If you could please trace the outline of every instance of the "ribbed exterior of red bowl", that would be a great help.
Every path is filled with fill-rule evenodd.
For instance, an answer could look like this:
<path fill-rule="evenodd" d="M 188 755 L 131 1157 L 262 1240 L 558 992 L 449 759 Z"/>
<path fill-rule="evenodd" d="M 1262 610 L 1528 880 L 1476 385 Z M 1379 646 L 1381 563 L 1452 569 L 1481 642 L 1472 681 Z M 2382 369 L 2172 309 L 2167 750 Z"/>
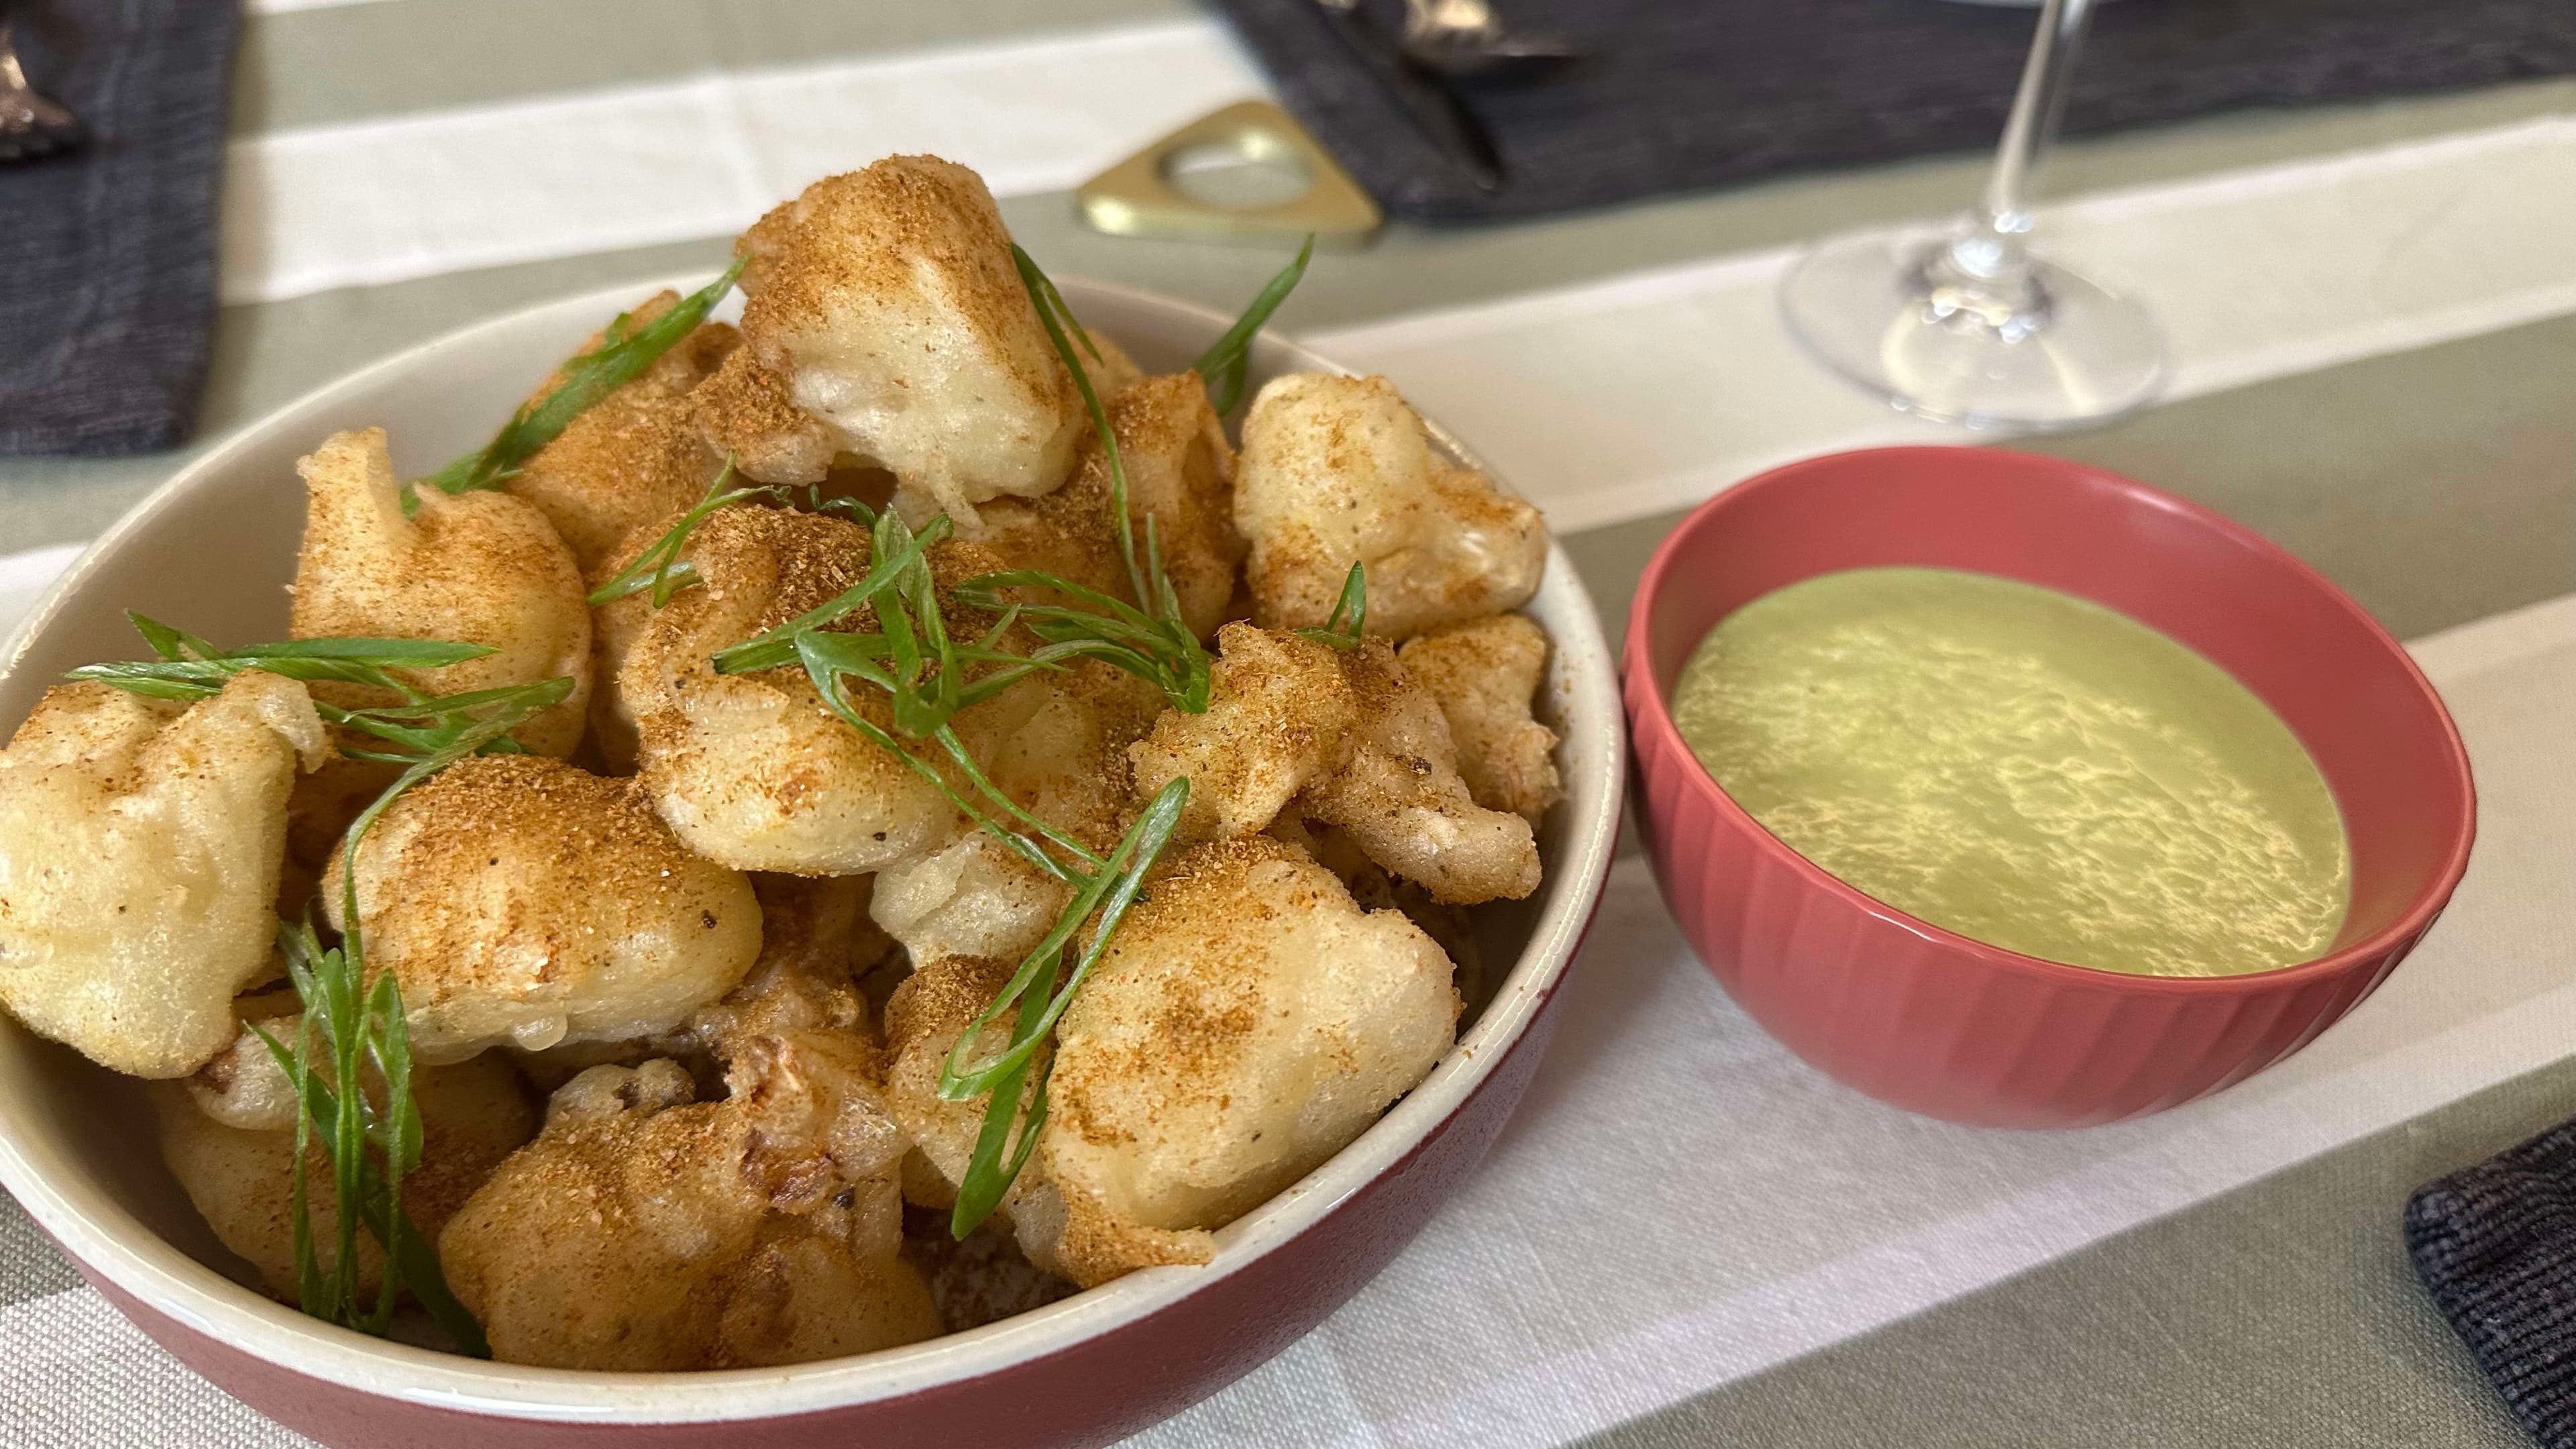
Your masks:
<path fill-rule="evenodd" d="M 2067 461 L 1985 448 L 1869 449 L 1802 460 L 1740 483 L 1692 511 L 1665 540 L 1642 574 L 1621 657 L 1638 812 L 1666 901 L 1709 969 L 1747 1012 L 1794 1051 L 1849 1085 L 1911 1110 L 1981 1125 L 2067 1128 L 2159 1111 L 2237 1082 L 2307 1044 L 2374 989 L 2432 926 L 2467 865 L 2475 818 L 2474 787 L 2460 739 L 2437 695 L 2386 631 L 2312 569 L 2239 525 L 2156 488 Z M 1992 572 L 2070 591 L 2163 629 L 2234 673 L 2277 709 L 2311 750 L 2342 808 L 2353 844 L 2353 939 L 2313 962 L 2269 972 L 2218 978 L 2140 977 L 2037 960 L 1935 928 L 1865 896 L 1798 856 L 1725 795 L 1685 746 L 1663 703 L 1692 646 L 1725 613 L 1772 589 L 1829 571 L 1891 564 Z"/>
<path fill-rule="evenodd" d="M 1971 951 L 1817 883 L 1810 867 L 1741 811 L 1726 806 L 1667 718 L 1643 702 L 1633 659 L 1626 687 L 1637 786 L 1632 792 L 1664 899 L 1707 968 L 1745 1011 L 1795 1053 L 1848 1085 L 1911 1111 L 1976 1125 L 2047 1128 L 2097 1124 L 2166 1109 L 2242 1080 L 2306 1044 L 2367 995 L 2421 938 L 2420 930 L 2330 976 L 2243 977 L 2233 991 L 2174 990 L 2172 982 L 2100 972 L 2036 972 L 1997 953 Z"/>

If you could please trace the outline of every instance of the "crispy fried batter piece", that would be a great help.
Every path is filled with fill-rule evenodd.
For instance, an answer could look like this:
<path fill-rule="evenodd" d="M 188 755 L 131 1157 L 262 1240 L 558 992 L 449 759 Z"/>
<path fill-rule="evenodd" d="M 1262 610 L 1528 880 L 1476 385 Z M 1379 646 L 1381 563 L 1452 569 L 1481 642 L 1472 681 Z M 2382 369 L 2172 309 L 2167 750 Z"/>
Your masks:
<path fill-rule="evenodd" d="M 500 1361 L 568 1368 L 655 1371 L 785 1364 L 848 1355 L 915 1341 L 940 1332 L 939 1317 L 920 1275 L 902 1256 L 896 1172 L 903 1142 L 875 1092 L 873 1050 L 858 1034 L 811 1028 L 747 1041 L 729 1068 L 725 1100 L 696 1104 L 687 1071 L 668 1061 L 592 1068 L 557 1092 L 541 1136 L 502 1165 L 445 1229 L 439 1247 L 452 1288 L 482 1323 Z"/>
<path fill-rule="evenodd" d="M 570 549 L 579 568 L 587 572 L 635 528 L 694 504 L 720 470 L 722 458 L 703 437 L 690 395 L 736 347 L 739 337 L 729 325 L 707 322 L 683 337 L 642 373 L 579 412 L 553 441 L 526 460 L 506 485 L 508 492 L 536 506 Z M 678 293 L 666 289 L 634 308 L 632 325 L 646 326 L 679 303 Z M 530 403 L 544 398 L 563 382 L 560 370 L 534 390 Z M 587 341 L 576 356 L 588 356 L 606 344 L 605 330 Z"/>
<path fill-rule="evenodd" d="M 749 877 L 761 910 L 761 951 L 743 981 L 674 1030 L 620 1041 L 567 1043 L 537 1051 L 513 1050 L 513 1055 L 538 1088 L 551 1093 L 594 1065 L 638 1066 L 655 1059 L 676 1060 L 704 1084 L 720 1080 L 722 1064 L 741 1055 L 741 1043 L 760 1036 L 822 1027 L 874 1039 L 873 1019 L 856 979 L 887 961 L 895 944 L 867 918 L 872 877 L 809 878 L 761 873 Z"/>
<path fill-rule="evenodd" d="M 423 1061 L 454 1061 L 504 1042 L 537 1049 L 565 1041 L 619 1041 L 672 1029 L 738 983 L 760 950 L 761 912 L 745 877 L 686 852 L 629 782 L 606 780 L 544 756 L 492 755 L 462 761 L 404 795 L 376 823 L 357 852 L 356 897 L 369 969 L 394 972 L 401 984 L 415 1054 Z M 323 894 L 333 925 L 346 928 L 336 861 Z"/>
<path fill-rule="evenodd" d="M 1232 521 L 1235 457 L 1196 373 L 1139 379 L 1108 401 L 1107 410 L 1126 476 L 1131 530 L 1143 562 L 1149 515 L 1185 621 L 1203 639 L 1226 620 L 1245 546 Z M 1014 567 L 1044 570 L 1135 604 L 1134 600 L 1110 505 L 1110 471 L 1095 432 L 1085 431 L 1073 478 L 1062 487 L 1032 501 L 1000 500 L 983 507 L 980 540 Z"/>
<path fill-rule="evenodd" d="M 984 1101 L 947 1101 L 937 1094 L 942 1064 L 968 1023 L 989 1003 L 1013 973 L 1014 963 L 989 958 L 940 957 L 923 959 L 889 999 L 885 1014 L 887 1054 L 885 1101 L 912 1145 L 902 1167 L 902 1190 L 908 1200 L 930 1208 L 950 1208 L 968 1166 L 984 1112 Z M 995 1218 L 1007 1225 L 1034 1176 L 1026 1172 L 1006 1193 Z M 1006 1042 L 1017 1011 L 1004 1011 L 987 1030 L 987 1042 Z"/>
<path fill-rule="evenodd" d="M 1320 819 L 1306 817 L 1302 803 L 1294 802 L 1262 833 L 1297 846 L 1343 881 L 1356 903 L 1366 911 L 1399 910 L 1440 946 L 1456 968 L 1454 980 L 1463 1001 L 1471 1006 L 1482 1000 L 1484 954 L 1476 932 L 1473 908 L 1437 901 L 1423 885 L 1397 876 L 1368 856 L 1348 831 Z"/>
<path fill-rule="evenodd" d="M 1406 642 L 1397 653 L 1404 675 L 1436 699 L 1458 750 L 1459 769 L 1479 806 L 1518 813 L 1535 827 L 1547 809 L 1562 796 L 1562 781 L 1554 757 L 1558 735 L 1532 718 L 1532 705 L 1543 675 L 1549 641 L 1539 624 L 1516 612 L 1437 629 Z"/>
<path fill-rule="evenodd" d="M 1185 774 L 1192 793 L 1178 833 L 1184 839 L 1233 839 L 1259 833 L 1294 799 L 1306 814 L 1344 828 L 1372 859 L 1452 905 L 1527 896 L 1540 881 L 1540 863 L 1529 821 L 1477 805 L 1459 772 L 1457 750 L 1434 697 L 1407 681 L 1390 647 L 1374 637 L 1345 652 L 1290 633 L 1231 623 L 1220 632 L 1211 708 L 1198 716 L 1169 710 L 1130 752 L 1140 798 Z"/>
<path fill-rule="evenodd" d="M 1324 625 L 1355 561 L 1367 564 L 1367 629 L 1393 639 L 1519 607 L 1534 594 L 1545 562 L 1547 537 L 1537 509 L 1496 489 L 1488 478 L 1451 465 L 1432 451 L 1420 419 L 1385 379 L 1296 373 L 1263 386 L 1246 417 L 1235 500 L 1235 522 L 1251 546 L 1247 574 L 1259 623 L 1277 628 Z"/>
<path fill-rule="evenodd" d="M 292 1183 L 294 1143 L 292 1089 L 256 1037 L 244 1031 L 240 1044 L 183 1084 L 158 1085 L 154 1094 L 164 1160 L 220 1242 L 255 1267 L 272 1295 L 291 1304 L 296 1299 Z M 410 1220 L 430 1241 L 500 1162 L 536 1133 L 539 1117 L 526 1085 L 504 1057 L 489 1055 L 456 1065 L 416 1069 L 411 1082 L 423 1129 L 422 1160 L 404 1179 L 401 1197 Z M 337 1203 L 326 1153 L 317 1141 L 308 1148 L 308 1210 L 317 1251 L 327 1272 L 335 1253 Z M 358 1253 L 361 1294 L 374 1294 L 383 1263 L 380 1247 L 362 1233 Z M 300 1019 L 289 1015 L 265 1020 L 268 1030 L 292 1047 Z"/>
<path fill-rule="evenodd" d="M 1150 728 L 1160 708 L 1160 695 L 1150 684 L 1098 661 L 1080 661 L 1064 672 L 1035 676 L 1018 685 L 986 715 L 975 752 L 988 778 L 1021 808 L 1105 855 L 1115 845 L 1129 805 L 1127 748 Z M 1016 960 L 1045 936 L 1070 896 L 1068 888 L 986 833 L 961 821 L 956 834 L 941 847 L 888 866 L 879 876 L 871 909 L 876 921 L 920 961 L 946 956 L 985 956 Z"/>
<path fill-rule="evenodd" d="M 1436 699 L 1404 678 L 1391 647 L 1373 638 L 1340 658 L 1360 700 L 1361 723 L 1347 764 L 1308 787 L 1301 797 L 1310 813 L 1346 830 L 1368 855 L 1396 875 L 1422 884 L 1438 902 L 1460 905 L 1528 897 L 1541 881 L 1541 864 L 1530 821 L 1516 815 L 1479 806 L 1459 773 L 1457 752 Z"/>
<path fill-rule="evenodd" d="M 580 742 L 590 682 L 590 616 L 573 556 L 535 506 L 507 494 L 482 490 L 451 496 L 436 488 L 418 488 L 418 512 L 407 520 L 382 428 L 337 433 L 298 465 L 308 489 L 308 515 L 292 596 L 291 633 L 296 638 L 346 636 L 430 639 L 484 645 L 498 652 L 432 671 L 393 671 L 412 685 L 437 693 L 461 693 L 569 676 L 576 681 L 571 697 L 513 731 L 522 745 L 544 754 L 566 755 Z M 325 684 L 318 696 L 343 705 L 378 703 L 362 685 Z"/>
<path fill-rule="evenodd" d="M 753 1038 L 818 1029 L 876 1039 L 876 1027 L 856 987 L 857 977 L 883 960 L 895 945 L 868 916 L 872 877 L 809 878 L 764 873 L 751 878 L 762 910 L 763 934 L 760 956 L 739 985 L 716 1002 L 697 1011 L 688 1031 L 719 1059 L 736 1060 Z"/>
<path fill-rule="evenodd" d="M 734 868 L 815 875 L 867 873 L 934 848 L 951 836 L 958 816 L 938 788 L 830 713 L 800 666 L 789 665 L 754 675 L 719 675 L 712 655 L 828 601 L 864 576 L 871 556 L 867 530 L 840 518 L 738 506 L 712 514 L 691 536 L 684 555 L 704 582 L 655 612 L 643 593 L 609 606 L 645 613 L 617 678 L 618 708 L 638 723 L 642 785 L 663 817 L 692 850 Z M 989 555 L 945 543 L 932 551 L 933 572 L 945 582 L 990 567 Z M 854 706 L 890 728 L 892 712 L 882 690 L 852 688 Z M 973 732 L 995 701 L 958 717 L 960 733 Z M 862 607 L 843 627 L 873 630 L 875 613 Z M 973 614 L 960 610 L 949 616 L 952 632 L 972 629 Z"/>
<path fill-rule="evenodd" d="M 270 970 L 288 798 L 299 769 L 328 759 L 331 745 L 303 684 L 254 671 L 231 679 L 219 694 L 185 709 L 92 682 L 50 688 L 0 755 L 0 1002 L 30 1028 L 119 1071 L 150 1077 L 184 1076 L 224 1049 L 236 1034 L 231 999 Z"/>
<path fill-rule="evenodd" d="M 1129 749 L 1138 796 L 1149 797 L 1178 776 L 1190 777 L 1190 795 L 1176 834 L 1183 839 L 1235 839 L 1261 831 L 1298 793 L 1346 765 L 1361 718 L 1361 702 L 1335 653 L 1325 645 L 1288 633 L 1235 622 L 1221 629 L 1209 709 L 1199 716 L 1167 711 L 1147 738 Z"/>
<path fill-rule="evenodd" d="M 1057 1029 L 1050 1114 L 1037 1151 L 1044 1187 L 1061 1201 L 1061 1233 L 1051 1242 L 1030 1242 L 1049 1225 L 1033 1202 L 1020 1213 L 1021 1237 L 1033 1260 L 1089 1287 L 1150 1264 L 1207 1261 L 1211 1233 L 1272 1196 L 1347 1144 L 1427 1074 L 1452 1044 L 1459 1007 L 1448 958 L 1400 912 L 1362 912 L 1333 874 L 1282 841 L 1256 838 L 1191 847 L 1173 860 L 1134 909 Z"/>
<path fill-rule="evenodd" d="M 1064 481 L 1085 414 L 1071 376 L 1058 360 L 1014 267 L 1008 234 L 981 177 L 933 156 L 897 156 L 816 183 L 754 224 L 739 243 L 756 261 L 742 281 L 747 296 L 741 328 L 753 361 L 730 380 L 711 432 L 768 468 L 774 458 L 793 464 L 770 481 L 812 481 L 835 453 L 851 454 L 894 470 L 912 504 L 924 513 L 945 510 L 971 530 L 977 503 L 1003 495 L 1036 496 Z M 783 380 L 784 400 L 821 429 L 822 450 L 810 429 L 777 406 Z"/>
<path fill-rule="evenodd" d="M 711 450 L 733 458 L 737 471 L 747 478 L 769 484 L 807 485 L 823 481 L 839 450 L 832 430 L 796 403 L 786 372 L 763 363 L 756 348 L 736 347 L 689 398 L 692 420 Z"/>

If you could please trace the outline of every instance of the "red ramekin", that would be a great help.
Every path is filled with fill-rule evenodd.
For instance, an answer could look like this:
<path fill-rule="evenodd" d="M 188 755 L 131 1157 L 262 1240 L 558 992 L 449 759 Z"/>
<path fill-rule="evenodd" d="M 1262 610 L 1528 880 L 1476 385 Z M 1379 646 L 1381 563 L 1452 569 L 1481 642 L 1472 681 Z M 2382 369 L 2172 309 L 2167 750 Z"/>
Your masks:
<path fill-rule="evenodd" d="M 2131 480 L 2068 461 L 1988 449 L 1906 446 L 1826 455 L 1763 473 L 1693 511 L 1657 549 L 1636 593 L 1621 662 L 1642 822 L 1663 894 L 1687 937 L 1731 997 L 1786 1046 L 1841 1081 L 1908 1110 L 1979 1125 L 2068 1128 L 2163 1110 L 2240 1081 L 2305 1045 L 2375 988 L 2432 925 L 2464 872 L 2474 832 L 2474 795 L 2467 755 L 2440 698 L 2396 641 L 2349 598 L 2284 550 L 2208 510 Z M 1704 632 L 1739 605 L 1823 572 L 1883 565 L 1943 566 L 2012 577 L 2091 599 L 2160 629 L 2217 662 L 2268 702 L 2311 752 L 2334 792 L 2351 840 L 2354 894 L 2347 923 L 2327 956 L 2273 972 L 2214 978 L 2146 977 L 2053 963 L 1974 941 L 1871 899 L 1794 853 L 1723 792 L 1680 739 L 1666 702 L 1676 676 Z"/>

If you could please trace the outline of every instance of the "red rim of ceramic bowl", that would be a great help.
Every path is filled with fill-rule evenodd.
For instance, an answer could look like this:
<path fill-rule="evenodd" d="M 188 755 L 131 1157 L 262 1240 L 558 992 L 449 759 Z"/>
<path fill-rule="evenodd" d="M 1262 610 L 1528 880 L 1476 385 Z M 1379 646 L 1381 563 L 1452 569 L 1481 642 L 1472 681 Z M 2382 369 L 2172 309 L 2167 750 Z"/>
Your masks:
<path fill-rule="evenodd" d="M 1602 899 L 1624 798 L 1627 747 L 1611 654 L 1586 591 L 1560 547 L 1552 543 L 1543 587 L 1585 632 L 1568 650 L 1557 703 L 1567 735 L 1568 813 L 1528 936 L 1479 1017 L 1427 1078 L 1335 1156 L 1220 1233 L 1217 1261 L 1203 1268 L 1151 1269 L 992 1325 L 869 1354 L 774 1368 L 645 1373 L 550 1369 L 481 1361 L 362 1335 L 297 1313 L 232 1279 L 162 1236 L 108 1189 L 60 1184 L 54 1146 L 0 1130 L 0 1175 L 69 1257 L 178 1324 L 287 1372 L 364 1393 L 524 1422 L 675 1425 L 758 1421 L 895 1400 L 932 1388 L 986 1379 L 1080 1342 L 1119 1332 L 1180 1298 L 1206 1292 L 1254 1260 L 1287 1248 L 1337 1206 L 1393 1176 L 1482 1093 L 1552 1000 Z M 0 675 L 16 676 L 83 580 L 129 539 L 159 526 L 181 496 L 241 467 L 282 428 L 310 426 L 342 403 L 453 357 L 473 358 L 521 330 L 562 316 L 564 351 L 594 327 L 596 318 L 662 286 L 686 290 L 706 280 L 699 274 L 622 284 L 525 308 L 422 342 L 289 402 L 206 451 L 121 517 L 71 566 L 0 647 Z M 1153 293 L 1065 277 L 1060 285 L 1071 300 L 1107 318 L 1154 310 L 1221 331 L 1231 318 Z M 1256 338 L 1256 371 L 1347 370 L 1270 332 Z M 1433 421 L 1432 435 L 1475 467 L 1485 466 Z"/>
<path fill-rule="evenodd" d="M 1621 652 L 1624 695 L 1648 707 L 1630 710 L 1632 730 L 1652 730 L 1669 754 L 1687 762 L 1686 780 L 1726 818 L 1745 828 L 1810 886 L 1929 941 L 2042 981 L 2100 987 L 2107 978 L 2144 993 L 2189 996 L 2286 989 L 2349 972 L 2421 933 L 2439 915 L 2465 871 L 2475 833 L 2476 796 L 2466 749 L 2447 708 L 2405 648 L 2361 606 L 2305 562 L 2244 525 L 2190 501 L 2121 475 L 2056 458 L 2004 450 L 1914 446 L 1851 450 L 1806 459 L 1763 472 L 1723 491 L 1695 508 L 1661 541 L 1639 579 Z M 2341 612 L 2394 660 L 2432 711 L 2462 806 L 2455 830 L 2434 870 L 2403 911 L 2372 933 L 2311 960 L 2285 967 L 2225 976 L 2185 977 L 2113 972 L 2030 956 L 1950 931 L 1869 896 L 1816 865 L 1764 827 L 1722 788 L 1681 738 L 1650 656 L 1651 625 L 1668 579 L 1703 530 L 1721 526 L 1727 514 L 1772 490 L 1795 487 L 1809 474 L 1860 460 L 1897 464 L 1928 455 L 1953 464 L 1960 456 L 1985 456 L 2044 466 L 2075 486 L 2107 491 L 2178 517 L 2282 569 Z"/>

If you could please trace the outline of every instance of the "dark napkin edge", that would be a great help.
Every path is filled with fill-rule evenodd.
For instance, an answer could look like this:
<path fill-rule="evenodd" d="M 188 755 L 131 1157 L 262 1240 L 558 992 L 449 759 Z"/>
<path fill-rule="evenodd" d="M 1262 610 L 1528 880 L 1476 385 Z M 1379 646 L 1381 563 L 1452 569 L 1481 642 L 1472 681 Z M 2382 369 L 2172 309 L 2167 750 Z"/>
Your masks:
<path fill-rule="evenodd" d="M 212 365 L 213 332 L 220 309 L 219 243 L 228 97 L 242 22 L 234 0 L 74 0 L 57 19 L 83 40 L 79 82 L 56 90 L 89 124 L 95 140 L 77 153 L 13 167 L 8 178 L 73 213 L 45 235 L 47 240 L 73 239 L 88 259 L 69 298 L 47 316 L 34 306 L 17 308 L 62 329 L 34 340 L 36 364 L 0 377 L 0 456 L 109 456 L 164 451 L 185 443 L 193 432 Z M 43 56 L 42 31 L 21 36 L 25 47 Z"/>
<path fill-rule="evenodd" d="M 2576 1449 L 2576 1119 L 2571 1119 L 2480 1163 L 2426 1183 L 2408 1198 L 2402 1225 L 2410 1259 L 2434 1304 L 2526 1432 L 2548 1449 Z"/>
<path fill-rule="evenodd" d="M 1751 144 L 1727 165 L 1688 167 L 1656 184 L 1567 187 L 1559 183 L 1487 194 L 1472 186 L 1430 142 L 1417 138 L 1349 58 L 1310 0 L 1204 0 L 1236 34 L 1286 106 L 1399 220 L 1439 228 L 1594 211 L 1667 197 L 1717 194 L 1777 176 L 1829 173 L 1925 157 L 1983 155 L 1999 139 L 2010 88 L 1972 97 L 1917 96 L 1866 107 L 1874 129 L 1915 137 L 1891 146 L 1884 138 L 1794 143 L 1783 152 Z M 2464 35 L 2430 30 L 2405 45 L 2299 51 L 2243 59 L 2209 58 L 2172 97 L 2153 75 L 2104 90 L 2100 56 L 2079 68 L 2064 135 L 2094 137 L 2160 128 L 2214 116 L 2449 94 L 2576 73 L 2576 21 L 2536 5 L 2511 28 Z M 1488 122 L 1509 166 L 1517 163 L 1512 125 L 1496 126 L 1468 87 L 1460 96 Z M 2471 21 L 2493 24 L 2492 12 L 2514 13 L 2510 0 L 2489 0 Z"/>

